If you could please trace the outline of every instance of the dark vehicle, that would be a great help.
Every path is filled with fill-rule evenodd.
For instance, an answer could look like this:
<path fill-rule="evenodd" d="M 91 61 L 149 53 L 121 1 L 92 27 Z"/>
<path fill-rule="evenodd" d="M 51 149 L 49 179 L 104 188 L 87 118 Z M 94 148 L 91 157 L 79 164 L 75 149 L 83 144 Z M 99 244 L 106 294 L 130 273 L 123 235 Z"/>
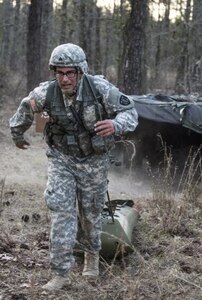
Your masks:
<path fill-rule="evenodd" d="M 174 162 L 180 167 L 184 165 L 184 162 L 191 150 L 193 151 L 200 148 L 202 144 L 202 98 L 193 99 L 184 97 L 175 96 L 171 97 L 162 95 L 149 95 L 145 96 L 133 96 L 135 106 L 139 116 L 139 124 L 136 130 L 126 136 L 124 150 L 124 163 L 128 168 L 131 164 L 135 167 L 141 167 L 144 161 L 146 160 L 153 166 L 159 166 L 164 157 L 165 149 L 172 154 Z M 134 150 L 128 142 L 129 140 L 134 142 L 136 151 L 134 156 Z M 131 157 L 134 157 L 133 161 L 131 163 Z"/>

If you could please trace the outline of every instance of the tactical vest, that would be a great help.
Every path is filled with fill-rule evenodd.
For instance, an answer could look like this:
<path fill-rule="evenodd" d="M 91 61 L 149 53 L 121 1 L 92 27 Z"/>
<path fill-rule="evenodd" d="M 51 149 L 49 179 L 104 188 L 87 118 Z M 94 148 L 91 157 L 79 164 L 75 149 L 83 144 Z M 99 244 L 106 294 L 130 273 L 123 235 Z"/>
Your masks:
<path fill-rule="evenodd" d="M 53 80 L 48 88 L 44 109 L 49 115 L 49 121 L 46 125 L 44 132 L 45 139 L 49 146 L 57 149 L 64 154 L 84 157 L 94 153 L 100 154 L 106 152 L 112 148 L 114 144 L 114 137 L 104 138 L 96 135 L 94 131 L 94 124 L 99 120 L 109 118 L 101 102 L 102 98 L 101 94 L 95 89 L 93 81 L 93 76 L 88 75 L 84 75 L 82 93 L 82 101 L 78 101 L 80 104 L 79 111 L 76 111 L 74 107 L 70 106 L 73 118 L 70 119 L 67 114 L 61 90 L 56 80 Z"/>

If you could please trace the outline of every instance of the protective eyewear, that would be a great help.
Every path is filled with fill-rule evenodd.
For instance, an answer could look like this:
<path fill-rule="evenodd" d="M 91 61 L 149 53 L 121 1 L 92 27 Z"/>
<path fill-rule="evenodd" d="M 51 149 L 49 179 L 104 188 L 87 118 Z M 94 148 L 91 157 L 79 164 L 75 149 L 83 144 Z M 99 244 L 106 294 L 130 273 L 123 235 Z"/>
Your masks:
<path fill-rule="evenodd" d="M 77 73 L 77 71 L 72 71 L 74 70 L 65 72 L 60 71 L 56 71 L 56 76 L 61 77 L 59 78 L 64 78 L 62 77 L 66 76 L 70 79 L 76 78 L 75 77 Z"/>

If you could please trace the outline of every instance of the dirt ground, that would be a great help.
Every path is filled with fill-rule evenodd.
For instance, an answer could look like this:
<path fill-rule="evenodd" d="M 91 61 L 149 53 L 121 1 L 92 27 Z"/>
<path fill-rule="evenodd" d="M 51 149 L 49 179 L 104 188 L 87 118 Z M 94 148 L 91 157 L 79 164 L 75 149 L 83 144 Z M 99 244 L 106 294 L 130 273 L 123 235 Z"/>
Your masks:
<path fill-rule="evenodd" d="M 16 104 L 9 99 L 6 104 L 0 107 L 0 213 L 0 300 L 36 300 L 53 300 L 67 299 L 88 300 L 115 300 L 136 299 L 197 300 L 202 299 L 202 246 L 201 234 L 202 230 L 201 217 L 201 191 L 200 189 L 192 202 L 182 197 L 179 201 L 162 198 L 162 193 L 154 193 L 151 180 L 146 180 L 138 174 L 113 165 L 109 175 L 109 194 L 112 199 L 133 199 L 140 214 L 140 219 L 137 226 L 134 230 L 133 238 L 134 252 L 127 256 L 117 260 L 109 260 L 101 259 L 100 265 L 101 273 L 100 278 L 95 282 L 88 282 L 81 276 L 83 261 L 82 256 L 76 256 L 76 263 L 72 271 L 73 283 L 71 289 L 52 293 L 44 291 L 40 288 L 51 276 L 49 268 L 48 240 L 50 223 L 49 215 L 43 199 L 43 192 L 45 188 L 47 176 L 47 162 L 45 154 L 46 146 L 40 134 L 35 132 L 34 124 L 26 135 L 32 146 L 27 150 L 20 150 L 15 147 L 11 140 L 8 124 L 9 119 L 16 109 Z"/>

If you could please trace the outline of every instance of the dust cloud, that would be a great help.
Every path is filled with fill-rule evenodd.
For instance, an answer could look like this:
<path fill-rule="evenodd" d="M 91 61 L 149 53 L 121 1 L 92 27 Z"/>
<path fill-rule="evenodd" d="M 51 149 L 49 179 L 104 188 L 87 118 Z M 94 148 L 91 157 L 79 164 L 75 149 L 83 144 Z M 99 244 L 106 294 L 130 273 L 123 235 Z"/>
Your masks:
<path fill-rule="evenodd" d="M 115 166 L 110 169 L 108 178 L 109 180 L 109 193 L 112 198 L 130 199 L 132 199 L 149 196 L 151 193 L 151 184 L 149 178 L 138 170 L 134 170 L 132 171 L 121 166 Z"/>

